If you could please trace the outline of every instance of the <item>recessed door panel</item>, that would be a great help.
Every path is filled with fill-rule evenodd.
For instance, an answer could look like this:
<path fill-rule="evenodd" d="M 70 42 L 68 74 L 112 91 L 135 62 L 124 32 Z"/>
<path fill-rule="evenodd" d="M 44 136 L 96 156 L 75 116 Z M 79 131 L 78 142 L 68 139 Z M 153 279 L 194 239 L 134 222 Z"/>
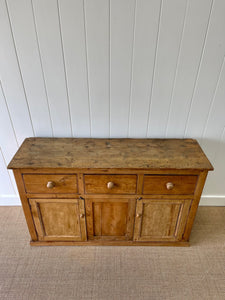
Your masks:
<path fill-rule="evenodd" d="M 98 202 L 93 204 L 94 212 L 93 216 L 94 218 L 94 231 L 96 236 L 122 236 L 126 235 L 127 229 L 128 203 L 122 203 L 118 202 L 110 203 Z"/>
<path fill-rule="evenodd" d="M 79 241 L 86 240 L 86 227 L 85 222 L 84 201 L 79 199 L 29 199 L 33 215 L 34 221 L 38 235 L 39 240 L 50 241 L 64 240 L 65 241 Z"/>
<path fill-rule="evenodd" d="M 141 241 L 167 241 L 171 240 L 172 241 L 181 240 L 188 214 L 191 200 L 157 200 L 143 199 L 137 201 L 135 223 L 134 240 Z"/>
<path fill-rule="evenodd" d="M 102 198 L 100 199 L 86 199 L 87 218 L 88 238 L 91 239 L 126 240 L 132 239 L 133 233 L 134 212 L 135 208 L 135 199 L 106 199 Z"/>

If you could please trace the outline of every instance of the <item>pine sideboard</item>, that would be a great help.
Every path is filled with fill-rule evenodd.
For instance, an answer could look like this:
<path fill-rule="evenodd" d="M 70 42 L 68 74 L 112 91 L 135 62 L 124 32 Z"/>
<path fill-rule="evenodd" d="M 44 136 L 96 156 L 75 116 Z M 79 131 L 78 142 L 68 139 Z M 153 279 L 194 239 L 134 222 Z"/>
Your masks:
<path fill-rule="evenodd" d="M 190 139 L 103 139 L 71 138 L 27 138 L 23 143 L 9 164 L 7 169 L 13 169 L 24 213 L 31 238 L 31 245 L 143 245 L 188 246 L 190 234 L 208 171 L 214 169 L 200 147 L 196 140 Z"/>

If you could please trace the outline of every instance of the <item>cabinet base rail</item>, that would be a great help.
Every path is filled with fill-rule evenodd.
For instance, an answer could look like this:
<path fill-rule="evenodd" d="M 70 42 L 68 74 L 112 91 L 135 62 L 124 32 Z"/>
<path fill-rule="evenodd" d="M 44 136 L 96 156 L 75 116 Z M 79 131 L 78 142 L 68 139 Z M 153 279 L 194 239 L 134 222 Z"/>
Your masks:
<path fill-rule="evenodd" d="M 124 241 L 98 241 L 100 240 L 95 241 L 91 240 L 91 241 L 80 242 L 66 241 L 30 241 L 30 245 L 33 246 L 172 246 L 185 247 L 189 247 L 190 245 L 188 241 L 172 242 L 166 242 L 168 241 L 162 242 L 153 241 L 149 242 L 144 242 Z"/>

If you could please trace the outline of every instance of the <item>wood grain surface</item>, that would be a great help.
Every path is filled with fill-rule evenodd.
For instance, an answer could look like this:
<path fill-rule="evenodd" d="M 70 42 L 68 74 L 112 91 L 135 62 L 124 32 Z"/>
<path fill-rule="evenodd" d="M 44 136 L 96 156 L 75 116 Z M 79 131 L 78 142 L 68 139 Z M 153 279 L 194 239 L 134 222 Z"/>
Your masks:
<path fill-rule="evenodd" d="M 201 194 L 208 171 L 214 169 L 196 141 L 191 139 L 97 139 L 53 138 L 28 138 L 22 145 L 8 167 L 13 168 L 32 241 L 32 246 L 36 242 L 40 245 L 73 245 L 73 243 L 92 245 L 96 244 L 103 245 L 138 245 L 180 245 L 187 246 Z"/>
<path fill-rule="evenodd" d="M 136 194 L 137 176 L 135 175 L 129 175 L 123 174 L 125 175 L 86 175 L 84 176 L 85 180 L 85 193 L 90 194 Z M 109 182 L 113 184 L 113 188 L 108 188 L 107 184 L 109 183 Z"/>
<path fill-rule="evenodd" d="M 80 216 L 83 210 L 79 203 L 79 199 L 30 199 L 29 202 L 30 203 L 34 221 L 36 228 L 38 234 L 39 240 L 48 241 L 55 241 L 59 240 L 64 241 L 81 241 L 87 238 L 81 234 L 87 231 L 82 228 L 86 225 L 80 222 L 81 219 Z"/>
<path fill-rule="evenodd" d="M 111 196 L 104 196 L 104 198 L 93 198 L 92 196 L 88 196 L 85 200 L 87 224 L 88 239 L 93 240 L 132 240 L 133 238 L 134 217 L 135 209 L 135 199 L 116 197 L 118 198 L 111 198 Z"/>
<path fill-rule="evenodd" d="M 198 144 L 196 140 L 190 139 L 91 139 L 59 138 L 27 138 L 24 142 L 8 166 L 9 169 L 20 168 L 105 168 L 109 169 L 114 168 L 118 168 L 163 169 L 198 169 L 213 170 L 212 166 Z"/>
<path fill-rule="evenodd" d="M 60 174 L 62 175 L 56 174 L 24 174 L 23 177 L 24 182 L 26 191 L 28 193 L 42 193 L 46 194 L 57 193 L 76 193 L 78 192 L 77 183 L 77 177 L 76 175 L 66 174 Z M 52 188 L 48 188 L 47 185 L 48 182 L 52 182 L 54 186 Z"/>
<path fill-rule="evenodd" d="M 183 195 L 190 194 L 194 194 L 195 188 L 197 182 L 198 176 L 178 175 L 180 176 L 172 175 L 154 175 L 156 176 L 150 175 L 146 175 L 148 176 L 144 176 L 144 179 L 143 194 L 155 194 L 168 195 L 179 194 Z M 171 183 L 173 185 L 173 189 L 167 189 L 167 183 Z"/>
<path fill-rule="evenodd" d="M 171 201 L 161 200 L 144 199 L 137 201 L 136 213 L 134 235 L 134 241 L 177 241 L 182 240 L 182 236 L 187 219 L 189 208 L 190 208 L 191 200 L 169 200 Z"/>

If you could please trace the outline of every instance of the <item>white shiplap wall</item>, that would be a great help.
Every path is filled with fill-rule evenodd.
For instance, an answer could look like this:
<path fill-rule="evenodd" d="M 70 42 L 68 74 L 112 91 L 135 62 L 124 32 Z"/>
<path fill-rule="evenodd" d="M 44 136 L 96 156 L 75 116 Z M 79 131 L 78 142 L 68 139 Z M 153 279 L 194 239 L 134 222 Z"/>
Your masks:
<path fill-rule="evenodd" d="M 210 204 L 225 205 L 225 18 L 225 0 L 57 0 L 0 0 L 0 204 L 18 204 L 16 185 L 11 172 L 6 170 L 6 166 L 24 139 L 31 136 L 69 137 L 194 137 L 198 140 L 215 167 L 215 171 L 209 175 L 205 189 L 202 204 Z"/>

